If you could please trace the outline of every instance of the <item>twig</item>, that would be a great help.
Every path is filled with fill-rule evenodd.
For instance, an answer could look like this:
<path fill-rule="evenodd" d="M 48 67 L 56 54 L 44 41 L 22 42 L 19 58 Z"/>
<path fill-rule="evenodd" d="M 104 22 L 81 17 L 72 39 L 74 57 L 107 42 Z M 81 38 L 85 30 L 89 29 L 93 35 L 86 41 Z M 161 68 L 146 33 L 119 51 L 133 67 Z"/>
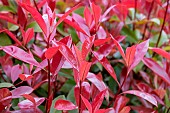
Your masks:
<path fill-rule="evenodd" d="M 157 48 L 160 41 L 162 33 L 165 23 L 167 12 L 168 10 L 169 0 L 167 0 L 167 4 L 165 13 L 163 22 L 161 30 L 159 35 L 158 40 L 156 44 L 156 46 Z"/>
<path fill-rule="evenodd" d="M 167 0 L 167 4 L 166 9 L 164 16 L 163 22 L 160 33 L 158 37 L 157 44 L 156 42 L 156 47 L 158 47 L 161 37 L 163 29 L 165 24 L 167 12 L 168 10 L 169 0 Z M 153 53 L 153 57 L 152 55 L 153 58 L 156 54 L 157 53 Z"/>
<path fill-rule="evenodd" d="M 136 16 L 137 8 L 137 0 L 135 0 L 135 9 L 134 16 L 134 20 L 136 20 Z M 133 32 L 135 29 L 135 22 L 133 25 Z"/>
<path fill-rule="evenodd" d="M 154 0 L 153 0 L 151 4 L 147 18 L 148 21 L 150 18 L 150 17 L 154 3 Z M 148 24 L 146 22 L 144 29 L 142 40 L 144 40 L 146 32 L 146 30 L 148 26 Z"/>

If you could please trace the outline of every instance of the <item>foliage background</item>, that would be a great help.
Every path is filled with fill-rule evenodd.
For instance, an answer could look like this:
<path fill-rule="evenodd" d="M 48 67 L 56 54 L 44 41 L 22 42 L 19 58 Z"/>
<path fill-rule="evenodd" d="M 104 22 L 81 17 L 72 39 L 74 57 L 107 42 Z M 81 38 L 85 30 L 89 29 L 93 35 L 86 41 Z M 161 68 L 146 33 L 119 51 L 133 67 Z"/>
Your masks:
<path fill-rule="evenodd" d="M 78 112 L 103 113 L 108 112 L 115 113 L 143 112 L 150 113 L 168 113 L 170 108 L 170 52 L 170 42 L 169 38 L 170 32 L 170 13 L 169 0 L 81 0 L 83 1 L 75 0 L 0 0 L 0 7 L 0 62 L 1 66 L 0 71 L 0 112 L 47 112 L 54 113 L 68 112 L 73 113 Z"/>

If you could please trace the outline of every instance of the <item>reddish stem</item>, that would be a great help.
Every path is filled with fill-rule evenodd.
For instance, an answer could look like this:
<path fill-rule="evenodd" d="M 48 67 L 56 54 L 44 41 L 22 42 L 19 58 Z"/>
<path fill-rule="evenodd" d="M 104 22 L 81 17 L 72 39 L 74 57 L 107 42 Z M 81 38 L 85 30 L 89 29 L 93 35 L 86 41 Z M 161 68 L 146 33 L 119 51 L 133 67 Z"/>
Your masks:
<path fill-rule="evenodd" d="M 80 79 L 79 85 L 80 83 L 79 95 L 79 113 L 81 113 L 81 96 L 82 84 L 81 86 L 82 83 Z"/>
<path fill-rule="evenodd" d="M 46 111 L 46 113 L 49 113 L 50 108 L 49 110 L 48 107 L 51 91 L 51 89 L 50 80 L 51 82 L 50 77 L 51 79 L 50 74 L 50 60 L 48 58 L 48 75 L 47 73 L 48 77 L 48 94 L 47 103 L 46 108 L 47 106 Z"/>
<path fill-rule="evenodd" d="M 151 4 L 147 18 L 148 21 L 150 18 L 151 13 L 153 8 L 154 2 L 154 0 L 153 0 Z M 146 32 L 147 27 L 148 29 L 148 24 L 146 22 L 144 29 L 143 36 L 142 40 L 144 40 Z"/>
<path fill-rule="evenodd" d="M 124 80 L 120 87 L 119 87 L 118 91 L 115 95 L 114 97 L 109 103 L 107 107 L 108 109 L 110 106 L 117 97 L 121 91 L 122 88 L 125 83 L 126 80 L 128 75 L 128 72 L 127 75 L 126 75 Z"/>
<path fill-rule="evenodd" d="M 163 22 L 160 33 L 158 39 L 157 44 L 156 42 L 156 47 L 158 47 L 161 37 L 163 29 L 165 24 L 167 12 L 168 10 L 169 0 L 167 0 L 167 4 L 166 9 L 164 16 Z"/>
<path fill-rule="evenodd" d="M 137 8 L 137 0 L 135 0 L 135 9 L 134 16 L 134 20 L 136 20 L 136 16 Z M 133 25 L 133 30 L 135 30 L 135 22 Z"/>

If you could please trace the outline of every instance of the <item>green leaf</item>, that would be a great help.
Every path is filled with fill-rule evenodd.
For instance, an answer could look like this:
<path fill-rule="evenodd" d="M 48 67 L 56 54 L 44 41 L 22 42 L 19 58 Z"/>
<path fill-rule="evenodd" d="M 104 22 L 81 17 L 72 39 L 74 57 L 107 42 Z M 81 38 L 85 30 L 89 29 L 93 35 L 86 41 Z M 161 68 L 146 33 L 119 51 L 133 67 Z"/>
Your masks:
<path fill-rule="evenodd" d="M 4 88 L 7 87 L 5 88 L 10 87 L 15 87 L 13 84 L 5 82 L 1 83 L 0 84 L 0 88 Z"/>
<path fill-rule="evenodd" d="M 123 27 L 122 31 L 120 32 L 124 35 L 128 37 L 125 39 L 129 40 L 127 41 L 131 43 L 135 43 L 139 40 L 138 39 L 136 35 L 135 31 L 130 30 L 128 27 Z"/>
<path fill-rule="evenodd" d="M 28 29 L 29 28 L 34 28 L 34 32 L 42 32 L 42 31 L 38 24 L 34 21 L 35 22 L 30 23 L 26 28 Z"/>
<path fill-rule="evenodd" d="M 72 88 L 75 84 L 76 83 L 72 80 L 67 80 L 60 90 L 61 91 L 67 93 L 71 90 L 69 89 L 73 89 Z"/>
<path fill-rule="evenodd" d="M 166 42 L 170 41 L 169 40 L 167 35 L 165 31 L 163 29 L 162 33 L 161 38 L 159 42 L 158 47 L 159 47 Z M 157 43 L 159 35 L 159 33 L 157 34 L 152 38 L 150 40 L 151 46 L 155 46 L 156 42 Z"/>
<path fill-rule="evenodd" d="M 16 31 L 19 27 L 19 26 L 12 24 L 8 22 L 8 29 L 11 31 Z"/>
<path fill-rule="evenodd" d="M 67 96 L 67 100 L 69 100 L 74 103 L 75 103 L 74 91 L 74 87 L 72 87 L 72 88 L 69 92 Z"/>
<path fill-rule="evenodd" d="M 150 21 L 157 24 L 158 25 L 160 25 L 160 20 L 157 18 L 154 18 L 150 19 Z"/>
<path fill-rule="evenodd" d="M 134 72 L 137 73 L 141 70 L 142 70 L 143 64 L 144 66 L 143 62 L 141 62 L 132 70 L 136 71 Z"/>
<path fill-rule="evenodd" d="M 81 7 L 76 10 L 74 12 L 82 16 L 84 15 L 84 7 Z"/>
<path fill-rule="evenodd" d="M 0 46 L 7 46 L 12 44 L 12 41 L 11 40 L 6 34 L 2 33 L 0 35 Z"/>
<path fill-rule="evenodd" d="M 170 106 L 170 102 L 167 92 L 165 95 L 165 104 L 167 107 L 168 109 Z M 168 110 L 167 108 L 166 112 Z"/>
<path fill-rule="evenodd" d="M 13 13 L 15 13 L 15 11 L 11 8 L 9 6 L 5 6 L 1 5 L 0 8 L 1 13 L 3 11 L 7 11 Z"/>
<path fill-rule="evenodd" d="M 73 29 L 69 29 L 68 32 L 69 30 L 69 34 L 71 34 L 72 39 L 74 43 L 76 43 L 80 40 L 79 39 L 75 30 Z"/>
<path fill-rule="evenodd" d="M 52 101 L 51 109 L 50 107 L 50 113 L 62 113 L 62 111 L 58 110 L 57 111 L 54 107 L 55 103 L 58 99 L 65 99 L 65 96 L 63 95 L 61 95 L 57 97 Z"/>

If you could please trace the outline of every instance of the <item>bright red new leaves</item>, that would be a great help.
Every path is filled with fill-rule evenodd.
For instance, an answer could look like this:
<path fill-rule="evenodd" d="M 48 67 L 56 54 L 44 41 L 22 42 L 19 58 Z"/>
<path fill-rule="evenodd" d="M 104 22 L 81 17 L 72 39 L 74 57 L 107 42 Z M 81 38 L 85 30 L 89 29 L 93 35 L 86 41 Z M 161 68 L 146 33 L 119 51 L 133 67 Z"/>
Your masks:
<path fill-rule="evenodd" d="M 15 58 L 25 62 L 29 64 L 31 64 L 35 66 L 41 67 L 39 63 L 33 58 L 33 56 L 21 49 L 15 46 L 4 46 L 6 47 L 2 47 L 3 52 L 4 51 Z"/>
<path fill-rule="evenodd" d="M 134 55 L 134 58 L 132 64 L 130 64 L 129 71 L 133 69 L 134 67 L 138 65 L 141 60 L 142 60 L 144 56 L 147 52 L 149 45 L 149 40 L 147 40 L 141 43 L 136 45 L 135 48 L 136 46 L 135 54 L 135 56 L 133 52 L 134 50 L 131 52 L 131 55 Z"/>
<path fill-rule="evenodd" d="M 26 81 L 32 79 L 34 77 L 32 75 L 24 74 L 20 74 L 19 77 L 22 81 Z"/>
<path fill-rule="evenodd" d="M 142 60 L 144 56 L 147 52 L 149 45 L 149 40 L 147 40 L 139 44 L 135 45 L 131 47 L 128 47 L 126 50 L 126 56 L 120 44 L 111 36 L 114 42 L 114 43 L 118 49 L 124 60 L 125 61 L 128 68 L 128 73 L 136 66 L 138 65 L 141 60 Z"/>
<path fill-rule="evenodd" d="M 81 3 L 78 4 L 72 8 L 68 11 L 60 18 L 55 26 L 56 27 L 65 19 L 66 19 L 67 16 L 75 10 L 79 8 L 81 5 Z"/>
<path fill-rule="evenodd" d="M 59 47 L 51 47 L 50 49 L 49 47 L 45 53 L 45 57 L 48 59 L 51 59 L 57 52 L 59 49 Z"/>
<path fill-rule="evenodd" d="M 142 60 L 144 64 L 148 67 L 156 74 L 161 78 L 167 83 L 170 85 L 170 77 L 169 76 L 163 68 L 157 63 L 152 59 L 150 58 L 145 58 Z"/>
<path fill-rule="evenodd" d="M 114 70 L 110 64 L 106 57 L 102 56 L 100 56 L 97 52 L 93 52 L 94 55 L 97 59 L 109 73 L 114 79 L 118 84 L 119 86 L 119 83 L 117 79 L 117 77 Z"/>
<path fill-rule="evenodd" d="M 90 27 L 92 22 L 93 17 L 88 7 L 85 7 L 84 11 L 84 15 L 86 22 L 88 26 L 89 27 Z"/>
<path fill-rule="evenodd" d="M 136 90 L 131 90 L 123 92 L 125 94 L 132 94 L 142 98 L 148 101 L 154 105 L 157 106 L 157 101 L 151 94 L 143 92 Z"/>
<path fill-rule="evenodd" d="M 12 95 L 12 98 L 18 98 L 25 94 L 29 94 L 32 93 L 33 90 L 34 89 L 28 86 L 21 86 L 11 91 Z"/>
<path fill-rule="evenodd" d="M 100 6 L 98 6 L 93 3 L 92 2 L 91 7 L 92 9 L 95 22 L 95 25 L 97 29 L 98 27 L 98 26 L 101 14 L 102 10 L 101 10 Z"/>
<path fill-rule="evenodd" d="M 29 5 L 22 3 L 18 2 L 19 5 L 30 13 L 35 20 L 41 28 L 44 33 L 47 34 L 47 28 L 44 20 L 39 12 L 33 7 Z"/>
<path fill-rule="evenodd" d="M 82 61 L 80 65 L 80 70 L 79 68 L 80 73 L 79 71 L 80 79 L 82 81 L 84 81 L 90 69 L 91 65 L 91 63 L 90 62 Z"/>
<path fill-rule="evenodd" d="M 77 105 L 76 107 L 72 102 L 66 100 L 62 100 L 60 99 L 56 101 L 54 108 L 58 110 L 70 110 L 77 109 Z"/>
<path fill-rule="evenodd" d="M 169 53 L 162 49 L 158 48 L 148 48 L 160 55 L 164 57 L 169 60 L 170 60 L 170 53 Z"/>
<path fill-rule="evenodd" d="M 95 35 L 91 37 L 88 38 L 90 39 L 86 39 L 83 43 L 82 48 L 82 56 L 83 60 L 86 60 L 86 58 L 92 47 L 94 42 L 95 36 Z"/>
<path fill-rule="evenodd" d="M 12 99 L 11 100 L 11 95 L 12 95 L 10 91 L 6 88 L 2 88 L 4 89 L 0 89 L 0 111 L 2 111 L 6 108 L 5 107 L 9 105 Z"/>

